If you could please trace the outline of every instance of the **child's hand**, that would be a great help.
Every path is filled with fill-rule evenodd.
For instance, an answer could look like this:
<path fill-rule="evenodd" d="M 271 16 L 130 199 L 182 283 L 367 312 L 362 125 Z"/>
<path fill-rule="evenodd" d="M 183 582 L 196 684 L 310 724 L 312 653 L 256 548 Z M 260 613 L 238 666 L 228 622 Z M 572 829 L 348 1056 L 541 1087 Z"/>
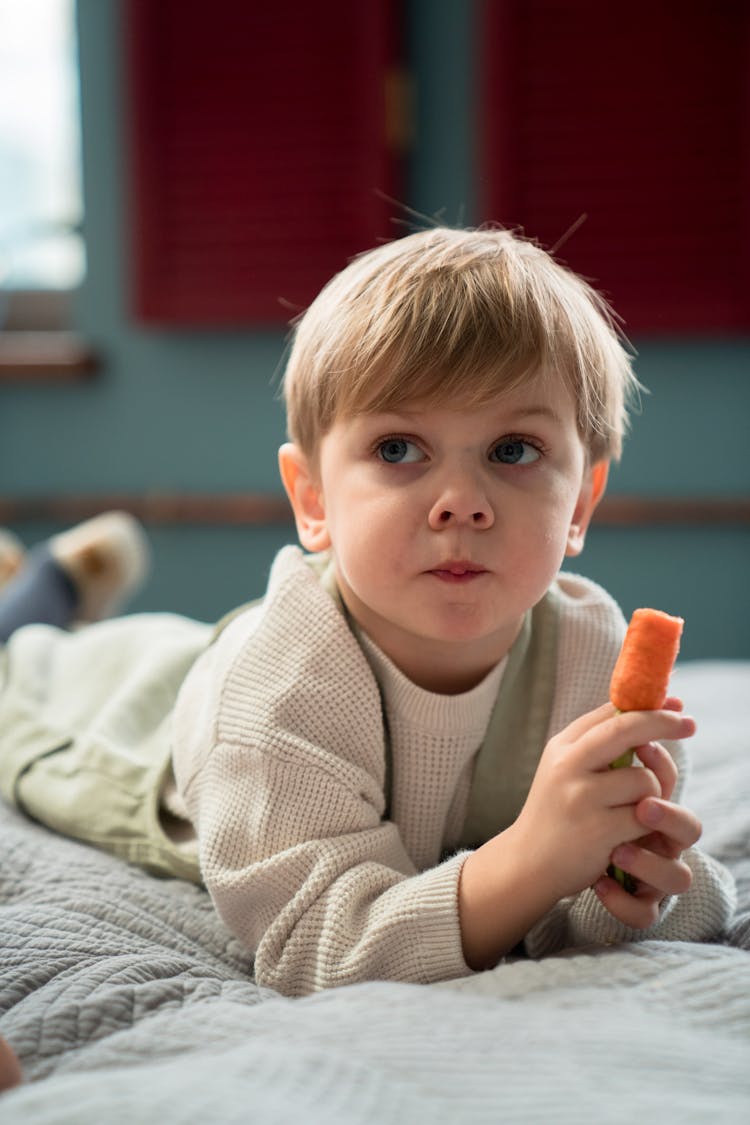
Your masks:
<path fill-rule="evenodd" d="M 465 960 L 473 969 L 486 968 L 518 943 L 528 931 L 559 900 L 594 885 L 610 913 L 632 926 L 642 928 L 654 922 L 662 896 L 686 889 L 691 875 L 679 860 L 681 849 L 696 839 L 701 829 L 693 814 L 669 802 L 677 773 L 669 753 L 655 741 L 690 737 L 695 731 L 694 721 L 679 714 L 679 708 L 670 700 L 663 710 L 620 713 L 609 703 L 575 721 L 549 742 L 543 754 L 522 812 L 511 826 L 470 854 L 464 862 L 459 887 L 459 912 Z M 603 874 L 614 861 L 643 883 L 633 896 Z M 610 764 L 633 746 L 643 765 L 610 769 Z M 624 842 L 634 848 L 619 861 L 617 850 Z M 657 827 L 649 821 L 658 810 L 662 814 Z"/>
<path fill-rule="evenodd" d="M 551 740 L 543 754 L 528 797 L 513 830 L 517 841 L 538 868 L 538 878 L 554 880 L 556 899 L 576 893 L 595 883 L 613 914 L 620 918 L 627 912 L 629 924 L 644 926 L 653 921 L 662 896 L 688 889 L 690 872 L 678 860 L 681 849 L 696 840 L 701 828 L 692 813 L 669 803 L 677 775 L 670 755 L 655 740 L 684 738 L 694 734 L 695 724 L 672 707 L 657 711 L 619 713 L 608 704 L 578 719 Z M 613 861 L 647 884 L 633 897 L 601 875 Z M 644 766 L 610 770 L 610 763 L 632 746 Z M 637 841 L 637 846 L 622 865 L 613 853 L 619 846 Z M 643 833 L 653 827 L 647 818 L 658 810 L 663 815 L 657 832 Z"/>
<path fill-rule="evenodd" d="M 660 779 L 662 798 L 646 798 L 636 806 L 635 813 L 640 823 L 649 830 L 647 834 L 615 849 L 611 861 L 638 880 L 636 894 L 629 894 L 613 879 L 605 875 L 595 885 L 594 889 L 605 907 L 622 923 L 634 928 L 645 928 L 657 922 L 660 902 L 666 895 L 685 893 L 692 883 L 691 869 L 679 859 L 682 851 L 696 843 L 701 834 L 701 824 L 692 811 L 669 802 L 678 774 L 672 758 L 663 747 L 656 745 L 642 747 L 638 756 Z"/>

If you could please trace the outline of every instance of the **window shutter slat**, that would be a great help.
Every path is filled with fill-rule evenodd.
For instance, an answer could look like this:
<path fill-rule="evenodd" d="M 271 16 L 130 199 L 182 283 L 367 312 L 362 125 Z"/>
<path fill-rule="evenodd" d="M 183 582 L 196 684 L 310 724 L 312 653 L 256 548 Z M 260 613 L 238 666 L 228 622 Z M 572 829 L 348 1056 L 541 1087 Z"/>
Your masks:
<path fill-rule="evenodd" d="M 546 246 L 554 246 L 584 213 L 587 217 L 561 249 L 559 256 L 605 291 L 632 331 L 746 330 L 750 325 L 747 269 L 750 235 L 750 10 L 741 0 L 672 0 L 668 3 L 601 4 L 598 0 L 486 0 L 483 10 L 483 219 L 519 226 Z"/>
<path fill-rule="evenodd" d="M 190 0 L 128 0 L 128 24 L 132 167 L 131 235 L 134 311 L 140 320 L 169 324 L 271 324 L 283 322 L 306 306 L 325 281 L 355 253 L 392 234 L 391 207 L 382 196 L 399 194 L 397 156 L 386 141 L 385 86 L 396 52 L 392 4 L 378 0 L 327 0 L 322 6 L 287 0 L 262 5 L 240 0 L 215 0 L 210 6 Z"/>

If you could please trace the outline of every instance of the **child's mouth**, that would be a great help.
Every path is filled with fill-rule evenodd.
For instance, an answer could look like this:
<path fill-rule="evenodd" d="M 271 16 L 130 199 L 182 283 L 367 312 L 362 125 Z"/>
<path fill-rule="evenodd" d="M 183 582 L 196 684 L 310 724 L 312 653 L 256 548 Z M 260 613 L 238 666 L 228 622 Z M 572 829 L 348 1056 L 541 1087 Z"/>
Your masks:
<path fill-rule="evenodd" d="M 430 573 L 442 581 L 450 583 L 468 583 L 481 577 L 486 571 L 478 565 L 466 562 L 456 562 L 454 563 L 447 563 L 431 570 Z"/>

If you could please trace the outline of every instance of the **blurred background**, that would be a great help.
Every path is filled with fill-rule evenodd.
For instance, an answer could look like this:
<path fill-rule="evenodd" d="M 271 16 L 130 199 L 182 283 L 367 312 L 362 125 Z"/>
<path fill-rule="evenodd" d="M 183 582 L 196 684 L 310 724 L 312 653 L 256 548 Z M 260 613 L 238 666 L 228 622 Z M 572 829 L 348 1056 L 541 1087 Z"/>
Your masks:
<path fill-rule="evenodd" d="M 209 620 L 263 591 L 272 555 L 295 536 L 277 476 L 276 452 L 285 432 L 278 392 L 290 321 L 353 254 L 433 218 L 458 226 L 491 221 L 522 229 L 596 284 L 613 303 L 638 354 L 636 371 L 648 390 L 577 569 L 606 585 L 627 612 L 642 604 L 685 616 L 684 657 L 750 657 L 750 283 L 750 4 L 743 0 L 356 0 L 263 0 L 0 0 L 0 520 L 28 543 L 109 506 L 126 506 L 145 521 L 154 551 L 154 572 L 133 608 L 174 610 Z"/>

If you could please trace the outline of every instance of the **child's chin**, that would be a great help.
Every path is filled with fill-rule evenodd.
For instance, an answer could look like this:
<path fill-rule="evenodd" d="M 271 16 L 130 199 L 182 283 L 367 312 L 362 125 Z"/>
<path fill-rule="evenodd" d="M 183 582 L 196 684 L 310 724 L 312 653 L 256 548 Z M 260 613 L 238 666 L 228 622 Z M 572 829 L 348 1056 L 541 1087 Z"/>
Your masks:
<path fill-rule="evenodd" d="M 431 629 L 425 630 L 430 639 L 446 644 L 467 645 L 484 643 L 495 634 L 495 629 L 489 624 L 468 616 L 463 617 L 459 614 L 448 621 L 444 620 L 438 623 Z"/>

